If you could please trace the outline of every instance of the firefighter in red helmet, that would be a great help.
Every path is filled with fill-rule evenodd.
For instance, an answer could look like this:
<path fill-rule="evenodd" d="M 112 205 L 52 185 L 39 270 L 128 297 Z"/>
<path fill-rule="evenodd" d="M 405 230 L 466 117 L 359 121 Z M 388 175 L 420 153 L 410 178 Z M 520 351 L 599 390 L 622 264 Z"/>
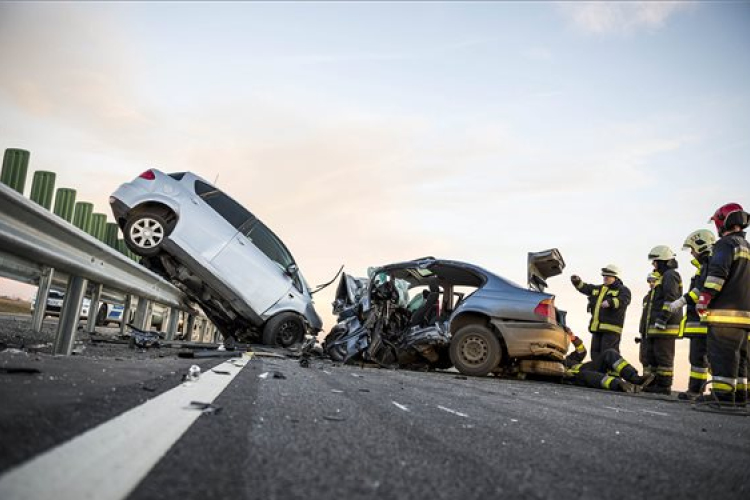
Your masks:
<path fill-rule="evenodd" d="M 750 245 L 747 240 L 745 230 L 750 223 L 750 216 L 738 203 L 730 203 L 720 207 L 711 218 L 720 236 L 714 247 L 713 255 L 709 263 L 707 277 L 701 290 L 696 308 L 708 327 L 708 357 L 712 372 L 711 385 L 712 394 L 699 397 L 696 401 L 715 408 L 735 410 L 746 406 L 747 396 L 747 371 L 748 337 L 750 333 Z"/>

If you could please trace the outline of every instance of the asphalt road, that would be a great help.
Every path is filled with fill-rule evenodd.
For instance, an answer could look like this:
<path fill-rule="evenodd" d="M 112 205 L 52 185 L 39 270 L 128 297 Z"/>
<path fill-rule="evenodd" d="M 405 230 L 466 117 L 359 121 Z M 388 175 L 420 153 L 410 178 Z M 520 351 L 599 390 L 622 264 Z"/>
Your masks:
<path fill-rule="evenodd" d="M 373 498 L 595 498 L 747 498 L 750 488 L 746 473 L 750 462 L 750 418 L 695 412 L 690 405 L 641 395 L 632 396 L 542 382 L 460 377 L 452 373 L 425 373 L 342 366 L 316 359 L 310 368 L 302 368 L 295 359 L 256 357 L 247 363 L 214 402 L 223 411 L 200 416 L 126 497 L 131 499 L 254 498 L 264 499 Z M 0 374 L 0 457 L 0 474 L 12 468 L 176 386 L 191 360 L 178 359 L 170 352 L 129 352 L 112 358 L 100 355 L 59 358 L 49 356 L 0 353 L 0 366 L 38 366 L 42 375 Z M 287 378 L 260 377 L 277 370 Z M 203 360 L 204 371 L 219 361 Z"/>

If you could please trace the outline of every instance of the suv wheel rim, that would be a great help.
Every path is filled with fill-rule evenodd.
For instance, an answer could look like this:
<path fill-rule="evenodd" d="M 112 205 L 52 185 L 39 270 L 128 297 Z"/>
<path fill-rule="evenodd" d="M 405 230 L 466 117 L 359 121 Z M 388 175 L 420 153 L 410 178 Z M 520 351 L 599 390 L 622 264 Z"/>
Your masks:
<path fill-rule="evenodd" d="M 469 365 L 480 365 L 487 359 L 489 352 L 489 346 L 486 340 L 482 337 L 478 335 L 468 335 L 463 341 L 460 346 L 459 353 L 464 362 Z"/>
<path fill-rule="evenodd" d="M 293 344 L 297 339 L 299 335 L 300 330 L 299 325 L 296 321 L 292 320 L 288 320 L 280 325 L 279 330 L 277 337 L 277 341 L 280 345 L 285 347 Z"/>
<path fill-rule="evenodd" d="M 133 243 L 140 248 L 148 249 L 157 247 L 164 240 L 164 228 L 161 223 L 151 218 L 143 218 L 136 221 L 132 226 L 130 230 L 130 238 Z"/>

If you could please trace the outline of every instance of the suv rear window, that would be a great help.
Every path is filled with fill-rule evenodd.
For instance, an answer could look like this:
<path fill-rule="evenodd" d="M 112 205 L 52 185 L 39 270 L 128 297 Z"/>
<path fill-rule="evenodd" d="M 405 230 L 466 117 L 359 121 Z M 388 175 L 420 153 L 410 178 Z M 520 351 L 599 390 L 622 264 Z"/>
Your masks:
<path fill-rule="evenodd" d="M 250 219 L 254 219 L 253 215 L 238 203 L 217 188 L 201 181 L 196 181 L 195 186 L 195 192 L 213 209 L 237 229 Z"/>

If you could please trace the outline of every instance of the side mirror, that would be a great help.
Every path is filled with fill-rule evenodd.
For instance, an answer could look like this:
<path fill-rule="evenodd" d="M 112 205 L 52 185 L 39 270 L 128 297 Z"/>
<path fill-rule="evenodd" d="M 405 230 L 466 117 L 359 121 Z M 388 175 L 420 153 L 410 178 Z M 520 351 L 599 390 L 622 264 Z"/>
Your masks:
<path fill-rule="evenodd" d="M 288 276 L 293 277 L 299 272 L 297 265 L 292 263 L 288 265 L 285 272 Z"/>

